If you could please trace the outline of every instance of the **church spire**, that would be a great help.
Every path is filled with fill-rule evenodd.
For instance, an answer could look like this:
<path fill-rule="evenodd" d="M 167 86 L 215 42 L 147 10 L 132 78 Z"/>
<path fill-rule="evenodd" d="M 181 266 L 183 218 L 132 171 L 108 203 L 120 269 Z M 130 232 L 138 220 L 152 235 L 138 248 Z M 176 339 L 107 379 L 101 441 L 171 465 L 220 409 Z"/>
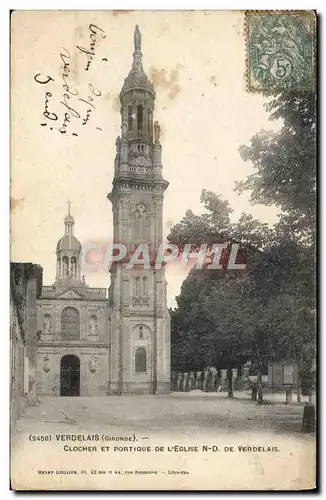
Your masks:
<path fill-rule="evenodd" d="M 68 235 L 73 235 L 74 229 L 74 223 L 75 223 L 74 219 L 71 214 L 71 204 L 72 202 L 70 200 L 67 202 L 68 206 L 68 214 L 65 218 L 64 220 L 65 226 L 65 234 Z"/>
<path fill-rule="evenodd" d="M 141 35 L 138 24 L 137 24 L 135 28 L 134 35 L 134 49 L 133 60 L 132 71 L 137 71 L 142 72 L 143 70 L 142 62 L 141 43 Z"/>
<path fill-rule="evenodd" d="M 145 73 L 143 68 L 141 46 L 142 36 L 138 24 L 136 24 L 134 32 L 134 49 L 132 67 L 125 81 L 120 95 L 120 100 L 124 93 L 133 90 L 139 90 L 150 92 L 155 99 L 155 94 L 154 89 L 152 83 L 148 79 Z"/>

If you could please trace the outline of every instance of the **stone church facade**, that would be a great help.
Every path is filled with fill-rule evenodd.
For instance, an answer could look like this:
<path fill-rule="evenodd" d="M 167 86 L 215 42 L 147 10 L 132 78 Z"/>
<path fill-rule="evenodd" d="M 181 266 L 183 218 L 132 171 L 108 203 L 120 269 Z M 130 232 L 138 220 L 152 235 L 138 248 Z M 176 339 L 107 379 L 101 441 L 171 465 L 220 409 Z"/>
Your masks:
<path fill-rule="evenodd" d="M 37 390 L 39 394 L 63 396 L 126 394 L 151 394 L 166 393 L 170 391 L 170 318 L 166 301 L 166 284 L 163 267 L 155 270 L 154 259 L 162 240 L 163 196 L 168 184 L 162 177 L 160 130 L 158 122 L 153 123 L 155 92 L 143 69 L 141 47 L 141 35 L 137 25 L 134 35 L 134 50 L 132 67 L 120 93 L 121 111 L 121 136 L 116 139 L 113 186 L 108 196 L 112 204 L 113 214 L 113 238 L 115 243 L 124 244 L 128 250 L 128 258 L 114 263 L 110 270 L 111 284 L 107 294 L 106 288 L 92 288 L 87 285 L 80 269 L 81 244 L 74 235 L 74 220 L 70 211 L 65 219 L 65 233 L 58 243 L 56 251 L 57 260 L 56 279 L 52 286 L 43 286 L 42 293 L 37 302 L 37 321 L 40 338 L 38 343 L 37 366 Z M 130 256 L 141 245 L 147 245 L 150 251 L 151 267 L 147 269 L 141 263 L 133 266 L 128 265 Z"/>

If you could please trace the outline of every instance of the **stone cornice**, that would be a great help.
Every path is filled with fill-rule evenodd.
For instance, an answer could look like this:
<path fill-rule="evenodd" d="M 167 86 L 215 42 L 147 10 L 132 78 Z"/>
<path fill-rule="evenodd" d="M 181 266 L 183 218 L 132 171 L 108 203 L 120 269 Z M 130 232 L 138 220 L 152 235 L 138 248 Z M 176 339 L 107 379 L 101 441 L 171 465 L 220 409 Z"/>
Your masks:
<path fill-rule="evenodd" d="M 102 348 L 106 348 L 110 347 L 108 342 L 85 341 L 73 341 L 69 342 L 67 341 L 63 341 L 59 340 L 61 341 L 42 341 L 38 342 L 38 349 L 41 348 L 45 347 L 50 348 L 56 347 L 73 348 L 78 348 L 76 349 L 82 348 L 95 347 Z"/>

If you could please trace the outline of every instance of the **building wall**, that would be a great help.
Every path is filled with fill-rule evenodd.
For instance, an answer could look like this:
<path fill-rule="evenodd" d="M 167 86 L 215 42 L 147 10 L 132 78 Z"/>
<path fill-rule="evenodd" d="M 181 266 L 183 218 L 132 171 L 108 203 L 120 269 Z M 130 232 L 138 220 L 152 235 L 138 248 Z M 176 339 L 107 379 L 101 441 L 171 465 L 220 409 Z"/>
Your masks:
<path fill-rule="evenodd" d="M 36 387 L 36 364 L 37 342 L 37 313 L 36 304 L 37 298 L 40 294 L 42 285 L 42 267 L 31 263 L 16 263 L 11 263 L 10 272 L 10 356 L 11 382 L 10 387 L 11 409 L 11 420 L 12 425 L 21 414 L 26 404 L 36 404 L 37 400 Z"/>
<path fill-rule="evenodd" d="M 40 298 L 37 304 L 38 308 L 37 317 L 38 328 L 41 333 L 38 349 L 37 366 L 37 389 L 39 394 L 55 396 L 60 396 L 60 365 L 62 357 L 66 355 L 76 355 L 80 361 L 80 396 L 86 396 L 106 394 L 108 389 L 108 375 L 109 371 L 108 354 L 108 328 L 107 301 L 101 300 L 87 300 L 66 298 L 62 299 L 50 299 Z M 79 312 L 79 340 L 67 340 L 62 337 L 62 313 L 66 307 L 73 307 Z M 96 330 L 94 326 L 94 316 L 96 320 Z"/>
<path fill-rule="evenodd" d="M 39 348 L 37 362 L 38 383 L 37 388 L 39 394 L 54 396 L 60 396 L 60 365 L 62 357 L 66 355 L 74 355 L 78 357 L 80 361 L 80 396 L 85 396 L 106 395 L 108 388 L 108 349 L 104 347 L 98 347 L 94 346 L 84 347 L 75 346 L 67 347 L 61 346 L 46 347 L 44 346 Z"/>
<path fill-rule="evenodd" d="M 107 301 L 92 301 L 68 299 L 46 299 L 42 298 L 37 301 L 37 327 L 41 334 L 41 342 L 61 342 L 61 322 L 63 310 L 67 307 L 73 307 L 78 311 L 80 324 L 80 340 L 87 342 L 108 342 L 107 315 Z M 96 316 L 97 330 L 97 334 L 92 327 L 92 317 Z M 50 316 L 50 330 L 45 324 L 45 315 Z"/>
<path fill-rule="evenodd" d="M 155 272 L 149 270 L 135 269 L 129 270 L 119 264 L 111 273 L 112 279 L 112 294 L 113 310 L 110 320 L 111 341 L 110 356 L 111 362 L 110 385 L 110 393 L 114 394 L 127 393 L 143 393 L 141 394 L 165 393 L 170 391 L 170 318 L 165 300 L 166 295 L 164 274 L 163 270 Z M 134 281 L 137 276 L 148 277 L 148 300 L 145 305 L 134 303 Z M 137 373 L 135 367 L 135 356 L 137 348 L 144 348 L 146 352 L 146 373 Z M 140 328 L 142 328 L 142 339 L 140 333 Z"/>
<path fill-rule="evenodd" d="M 26 362 L 26 347 L 21 334 L 21 328 L 18 322 L 18 319 L 13 301 L 10 301 L 10 356 L 11 378 L 10 386 L 11 412 L 11 421 L 13 425 L 22 412 L 24 407 L 27 402 L 27 391 L 25 388 L 26 370 L 28 370 L 28 366 Z"/>

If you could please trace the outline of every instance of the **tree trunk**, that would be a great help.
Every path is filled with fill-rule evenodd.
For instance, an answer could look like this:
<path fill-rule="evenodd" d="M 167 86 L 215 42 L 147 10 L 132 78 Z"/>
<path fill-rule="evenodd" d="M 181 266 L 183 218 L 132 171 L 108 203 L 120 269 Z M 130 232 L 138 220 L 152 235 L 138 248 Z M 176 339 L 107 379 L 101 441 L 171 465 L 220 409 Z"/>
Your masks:
<path fill-rule="evenodd" d="M 227 375 L 228 379 L 228 398 L 233 398 L 233 377 L 231 365 L 231 356 L 229 356 L 228 371 Z"/>
<path fill-rule="evenodd" d="M 298 373 L 297 388 L 297 403 L 301 403 L 302 402 L 301 393 L 301 383 L 300 378 Z"/>
<path fill-rule="evenodd" d="M 257 383 L 257 387 L 258 403 L 262 403 L 263 401 L 263 395 L 262 380 L 262 376 L 260 370 L 258 373 Z"/>
<path fill-rule="evenodd" d="M 252 389 L 251 398 L 253 401 L 257 401 L 257 388 L 255 385 Z"/>
<path fill-rule="evenodd" d="M 302 357 L 297 355 L 297 353 L 295 353 L 296 369 L 296 383 L 297 403 L 301 403 L 302 401 L 301 378 L 300 373 L 301 373 L 302 359 Z"/>
<path fill-rule="evenodd" d="M 258 368 L 257 379 L 257 394 L 258 398 L 257 399 L 259 404 L 263 402 L 263 396 L 262 379 L 261 370 L 262 366 L 259 348 L 257 345 L 256 349 L 257 363 Z"/>

